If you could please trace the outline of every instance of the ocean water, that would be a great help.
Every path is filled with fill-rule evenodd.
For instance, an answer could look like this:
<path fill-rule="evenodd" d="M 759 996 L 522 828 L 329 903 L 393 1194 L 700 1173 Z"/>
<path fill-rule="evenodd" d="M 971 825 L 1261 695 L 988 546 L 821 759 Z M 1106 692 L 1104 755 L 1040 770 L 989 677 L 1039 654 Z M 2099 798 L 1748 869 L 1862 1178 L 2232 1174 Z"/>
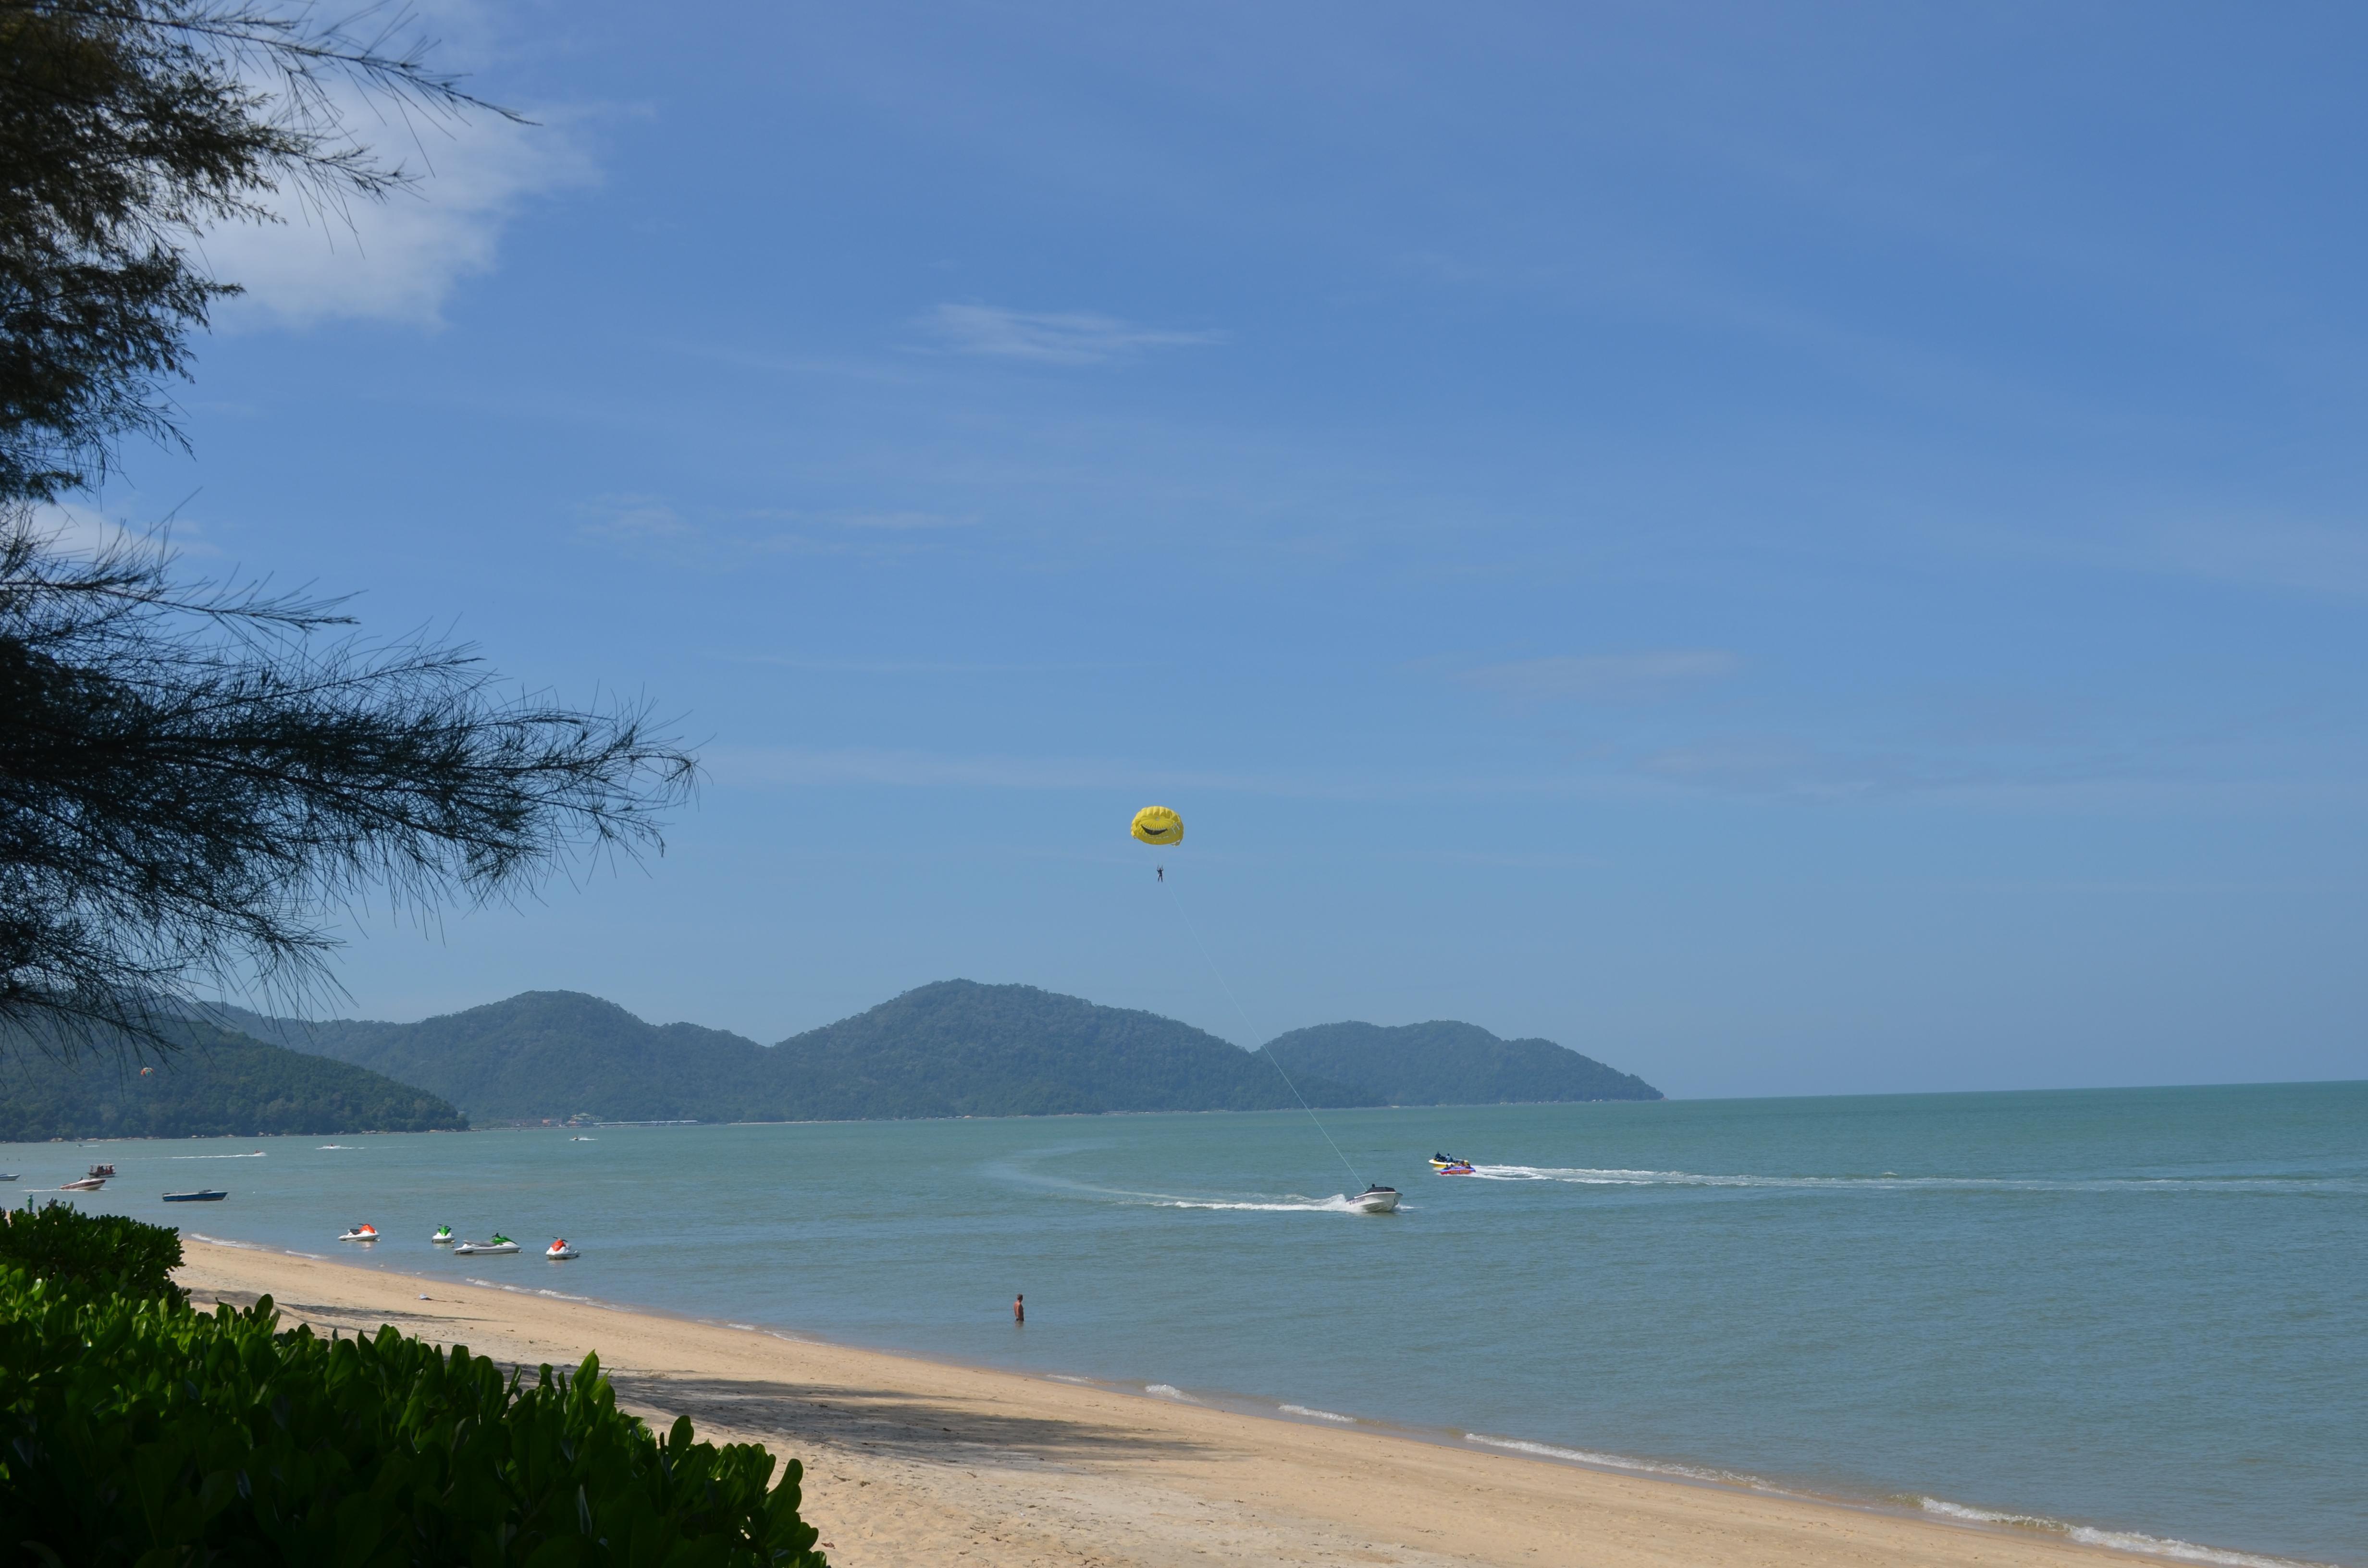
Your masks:
<path fill-rule="evenodd" d="M 1396 1216 L 1344 1213 L 1349 1174 L 1297 1112 L 596 1130 L 582 1142 L 564 1131 L 0 1146 L 11 1201 L 110 1159 L 121 1175 L 85 1203 L 229 1239 L 433 1277 L 575 1294 L 749 1326 L 1095 1381 L 1309 1421 L 1380 1423 L 1429 1437 L 2065 1531 L 2197 1561 L 2368 1563 L 2368 1084 L 1332 1112 L 1324 1120 L 1360 1176 L 1405 1189 Z M 471 1236 L 503 1228 L 529 1256 L 460 1259 L 427 1240 L 440 1221 Z M 1441 1148 L 1479 1162 L 1476 1177 L 1436 1177 L 1426 1158 Z M 164 1189 L 228 1187 L 222 1205 L 162 1205 Z M 367 1249 L 333 1240 L 356 1219 L 386 1233 Z M 583 1249 L 573 1264 L 530 1256 L 556 1233 Z M 1014 1292 L 1028 1294 L 1026 1327 L 1009 1322 Z"/>

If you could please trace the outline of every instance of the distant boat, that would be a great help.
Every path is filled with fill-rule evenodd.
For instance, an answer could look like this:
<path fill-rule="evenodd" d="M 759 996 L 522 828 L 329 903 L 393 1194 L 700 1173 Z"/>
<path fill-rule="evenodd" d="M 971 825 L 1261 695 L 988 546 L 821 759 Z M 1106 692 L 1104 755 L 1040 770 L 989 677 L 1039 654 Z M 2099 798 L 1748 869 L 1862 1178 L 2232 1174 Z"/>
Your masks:
<path fill-rule="evenodd" d="M 515 1254 L 521 1250 L 518 1244 L 496 1231 L 488 1242 L 462 1242 L 454 1247 L 455 1255 L 494 1255 Z"/>
<path fill-rule="evenodd" d="M 431 1240 L 435 1244 L 452 1244 L 456 1240 L 456 1234 L 450 1226 L 447 1224 L 438 1226 Z"/>
<path fill-rule="evenodd" d="M 1397 1189 L 1375 1183 L 1360 1194 L 1349 1199 L 1349 1202 L 1356 1211 L 1362 1213 L 1391 1213 L 1396 1210 L 1401 1196 Z"/>
<path fill-rule="evenodd" d="M 219 1201 L 227 1198 L 226 1190 L 199 1190 L 194 1191 L 162 1194 L 163 1201 Z"/>
<path fill-rule="evenodd" d="M 1437 1173 L 1443 1175 L 1453 1174 L 1472 1174 L 1472 1163 L 1467 1159 L 1436 1153 L 1429 1163 Z"/>
<path fill-rule="evenodd" d="M 357 1224 L 337 1238 L 342 1242 L 375 1242 L 380 1236 L 373 1225 L 363 1222 Z"/>
<path fill-rule="evenodd" d="M 86 1170 L 86 1177 L 109 1178 L 118 1175 L 115 1166 L 111 1164 L 91 1165 Z"/>
<path fill-rule="evenodd" d="M 0 1173 L 0 1181 L 14 1181 L 19 1179 L 18 1175 L 15 1173 Z"/>
<path fill-rule="evenodd" d="M 61 1183 L 58 1191 L 96 1191 L 104 1187 L 106 1178 L 98 1176 L 87 1176 L 77 1180 Z"/>
<path fill-rule="evenodd" d="M 554 1240 L 544 1255 L 548 1258 L 553 1260 L 568 1260 L 576 1258 L 579 1255 L 563 1237 Z"/>

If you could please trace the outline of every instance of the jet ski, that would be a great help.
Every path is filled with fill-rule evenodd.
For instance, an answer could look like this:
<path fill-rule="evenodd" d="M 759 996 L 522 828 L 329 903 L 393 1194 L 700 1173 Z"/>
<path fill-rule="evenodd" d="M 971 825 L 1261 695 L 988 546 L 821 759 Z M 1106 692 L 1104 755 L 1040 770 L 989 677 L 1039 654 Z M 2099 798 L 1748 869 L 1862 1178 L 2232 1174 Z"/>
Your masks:
<path fill-rule="evenodd" d="M 472 1255 L 515 1254 L 521 1250 L 518 1244 L 496 1231 L 488 1242 L 461 1242 L 453 1248 L 456 1255 Z"/>
<path fill-rule="evenodd" d="M 438 1244 L 452 1244 L 457 1239 L 456 1234 L 448 1223 L 438 1226 L 431 1239 L 432 1243 Z"/>
<path fill-rule="evenodd" d="M 342 1242 L 375 1242 L 380 1236 L 374 1226 L 365 1222 L 359 1222 L 337 1238 Z"/>
<path fill-rule="evenodd" d="M 576 1258 L 579 1255 L 564 1238 L 558 1238 L 547 1248 L 544 1256 L 551 1260 L 568 1260 Z"/>
<path fill-rule="evenodd" d="M 1370 1186 L 1361 1193 L 1347 1199 L 1355 1211 L 1362 1213 L 1388 1213 L 1396 1211 L 1401 1195 L 1396 1188 L 1376 1184 Z"/>

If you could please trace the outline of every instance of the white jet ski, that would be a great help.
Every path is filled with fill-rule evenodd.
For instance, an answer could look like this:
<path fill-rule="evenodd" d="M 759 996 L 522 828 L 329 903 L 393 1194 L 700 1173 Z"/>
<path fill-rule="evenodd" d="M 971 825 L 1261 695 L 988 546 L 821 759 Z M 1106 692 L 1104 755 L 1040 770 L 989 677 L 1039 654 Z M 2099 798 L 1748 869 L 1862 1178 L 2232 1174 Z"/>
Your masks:
<path fill-rule="evenodd" d="M 572 1247 L 564 1238 L 556 1238 L 543 1255 L 548 1258 L 553 1260 L 570 1260 L 579 1256 L 577 1250 Z"/>
<path fill-rule="evenodd" d="M 438 1244 L 452 1244 L 458 1240 L 450 1226 L 447 1224 L 438 1226 L 431 1239 L 432 1243 Z"/>
<path fill-rule="evenodd" d="M 1401 1196 L 1396 1188 L 1376 1184 L 1347 1200 L 1355 1211 L 1362 1213 L 1391 1213 L 1397 1210 Z"/>
<path fill-rule="evenodd" d="M 456 1255 L 491 1255 L 516 1254 L 521 1250 L 518 1243 L 496 1232 L 488 1242 L 463 1241 L 453 1248 Z"/>
<path fill-rule="evenodd" d="M 342 1242 L 375 1242 L 380 1236 L 373 1225 L 364 1222 L 357 1224 L 337 1238 Z"/>

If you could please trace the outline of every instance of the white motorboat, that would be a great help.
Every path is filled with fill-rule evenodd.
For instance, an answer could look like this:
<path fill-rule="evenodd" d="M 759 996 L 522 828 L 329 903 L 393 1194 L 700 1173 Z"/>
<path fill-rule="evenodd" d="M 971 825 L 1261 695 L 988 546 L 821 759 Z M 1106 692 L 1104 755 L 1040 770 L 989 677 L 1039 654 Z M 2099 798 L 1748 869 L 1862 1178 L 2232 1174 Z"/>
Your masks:
<path fill-rule="evenodd" d="M 97 1176 L 88 1176 L 75 1180 L 61 1183 L 58 1191 L 96 1191 L 104 1187 L 106 1178 Z"/>
<path fill-rule="evenodd" d="M 379 1234 L 374 1226 L 367 1223 L 358 1223 L 337 1238 L 342 1242 L 374 1242 L 379 1239 Z"/>
<path fill-rule="evenodd" d="M 579 1256 L 577 1250 L 572 1247 L 564 1238 L 556 1238 L 543 1255 L 548 1258 L 553 1260 L 571 1260 Z"/>
<path fill-rule="evenodd" d="M 455 1255 L 495 1255 L 515 1254 L 520 1251 L 518 1244 L 497 1232 L 486 1242 L 464 1241 L 454 1246 Z"/>
<path fill-rule="evenodd" d="M 432 1243 L 438 1244 L 453 1244 L 458 1239 L 456 1234 L 449 1225 L 439 1225 L 431 1239 Z"/>
<path fill-rule="evenodd" d="M 1394 1213 L 1398 1207 L 1401 1196 L 1396 1188 L 1376 1184 L 1368 1187 L 1364 1191 L 1347 1199 L 1355 1211 L 1362 1213 Z"/>

